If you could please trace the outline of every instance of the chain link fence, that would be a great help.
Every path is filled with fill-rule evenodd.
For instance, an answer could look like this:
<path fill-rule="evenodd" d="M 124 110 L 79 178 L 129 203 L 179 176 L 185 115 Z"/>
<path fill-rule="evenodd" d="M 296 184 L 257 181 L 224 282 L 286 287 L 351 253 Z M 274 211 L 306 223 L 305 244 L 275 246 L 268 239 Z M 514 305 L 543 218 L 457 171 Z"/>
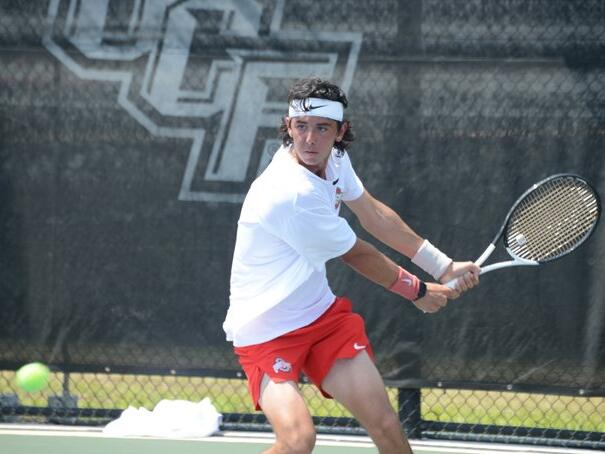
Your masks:
<path fill-rule="evenodd" d="M 228 303 L 228 279 L 237 218 L 245 189 L 271 158 L 288 85 L 298 77 L 315 73 L 339 82 L 350 95 L 349 117 L 358 136 L 349 153 L 367 189 L 400 212 L 413 227 L 456 258 L 479 254 L 515 197 L 540 178 L 563 170 L 582 174 L 605 194 L 605 1 L 593 0 L 409 0 L 237 1 L 54 0 L 42 1 L 4 0 L 0 6 L 0 186 L 0 407 L 3 421 L 104 424 L 130 405 L 151 408 L 162 399 L 212 400 L 228 428 L 270 429 L 261 413 L 254 413 L 239 366 L 220 328 Z M 605 317 L 603 284 L 605 236 L 598 230 L 588 247 L 543 271 L 509 271 L 489 281 L 435 318 L 421 318 L 415 310 L 333 262 L 327 267 L 335 293 L 347 293 L 364 317 L 394 407 L 411 437 L 484 440 L 605 448 Z M 364 432 L 344 408 L 322 397 L 303 380 L 301 384 L 319 431 Z M 49 363 L 53 372 L 49 388 L 29 395 L 15 388 L 15 369 L 35 359 Z M 356 220 L 345 213 L 361 236 Z"/>

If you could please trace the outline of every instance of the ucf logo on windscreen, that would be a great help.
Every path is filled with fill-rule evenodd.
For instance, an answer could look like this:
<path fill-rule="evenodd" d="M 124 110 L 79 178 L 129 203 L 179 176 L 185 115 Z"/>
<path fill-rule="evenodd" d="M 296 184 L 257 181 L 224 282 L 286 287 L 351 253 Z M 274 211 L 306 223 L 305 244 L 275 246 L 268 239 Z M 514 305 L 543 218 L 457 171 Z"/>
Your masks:
<path fill-rule="evenodd" d="M 332 79 L 348 92 L 356 65 L 361 44 L 361 34 L 318 30 L 308 25 L 304 31 L 283 28 L 284 0 L 260 3 L 254 0 L 137 0 L 129 2 L 114 0 L 50 0 L 47 29 L 44 39 L 45 47 L 79 78 L 120 85 L 117 103 L 154 136 L 183 139 L 190 149 L 178 196 L 179 200 L 241 203 L 250 182 L 264 166 L 279 144 L 276 137 L 277 127 L 286 110 L 286 90 L 292 80 L 309 75 Z"/>

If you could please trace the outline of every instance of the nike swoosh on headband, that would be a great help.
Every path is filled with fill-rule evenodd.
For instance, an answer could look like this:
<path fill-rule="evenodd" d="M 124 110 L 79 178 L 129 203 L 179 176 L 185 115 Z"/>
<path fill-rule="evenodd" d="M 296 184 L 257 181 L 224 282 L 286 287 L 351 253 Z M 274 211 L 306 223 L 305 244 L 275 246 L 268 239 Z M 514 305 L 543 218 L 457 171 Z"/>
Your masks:
<path fill-rule="evenodd" d="M 315 116 L 329 118 L 338 121 L 342 121 L 344 116 L 344 108 L 343 104 L 337 101 L 333 101 L 328 99 L 309 97 L 311 98 L 297 99 L 292 100 L 289 106 L 288 113 L 288 117 L 307 116 Z"/>

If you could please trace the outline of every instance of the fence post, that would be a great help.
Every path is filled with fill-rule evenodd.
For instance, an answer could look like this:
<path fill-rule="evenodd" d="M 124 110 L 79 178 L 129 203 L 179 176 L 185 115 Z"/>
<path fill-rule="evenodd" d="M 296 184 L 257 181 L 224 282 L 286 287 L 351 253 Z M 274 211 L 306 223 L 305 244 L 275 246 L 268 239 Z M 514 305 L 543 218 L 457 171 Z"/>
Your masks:
<path fill-rule="evenodd" d="M 421 437 L 421 427 L 420 390 L 415 388 L 398 388 L 398 413 L 399 419 L 405 431 L 408 438 L 413 438 L 417 439 Z"/>

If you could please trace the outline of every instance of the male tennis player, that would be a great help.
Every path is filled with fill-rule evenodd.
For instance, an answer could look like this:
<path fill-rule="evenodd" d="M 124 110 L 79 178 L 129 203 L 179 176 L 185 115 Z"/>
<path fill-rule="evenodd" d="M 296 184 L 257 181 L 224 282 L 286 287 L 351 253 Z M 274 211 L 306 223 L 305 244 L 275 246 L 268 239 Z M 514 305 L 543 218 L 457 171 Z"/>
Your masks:
<path fill-rule="evenodd" d="M 400 423 L 388 399 L 384 384 L 372 360 L 373 355 L 362 318 L 351 311 L 351 301 L 333 294 L 327 281 L 325 263 L 338 256 L 360 274 L 408 300 L 423 312 L 433 313 L 443 308 L 447 302 L 478 283 L 479 268 L 471 262 L 454 262 L 430 243 L 420 237 L 391 209 L 371 196 L 355 173 L 345 148 L 353 139 L 350 123 L 344 119 L 344 109 L 349 101 L 338 86 L 314 77 L 295 82 L 289 93 L 289 109 L 281 127 L 283 144 L 265 170 L 253 183 L 244 202 L 239 221 L 232 267 L 230 305 L 223 327 L 248 378 L 250 392 L 256 408 L 263 410 L 275 432 L 276 442 L 266 453 L 310 453 L 315 445 L 315 432 L 312 419 L 297 385 L 301 371 L 328 397 L 333 397 L 351 411 L 372 438 L 381 453 L 412 453 Z M 436 283 L 427 283 L 400 267 L 370 244 L 358 238 L 345 219 L 339 216 L 341 201 L 345 202 L 368 232 L 385 244 L 398 251 L 441 282 L 460 277 L 456 291 Z"/>

